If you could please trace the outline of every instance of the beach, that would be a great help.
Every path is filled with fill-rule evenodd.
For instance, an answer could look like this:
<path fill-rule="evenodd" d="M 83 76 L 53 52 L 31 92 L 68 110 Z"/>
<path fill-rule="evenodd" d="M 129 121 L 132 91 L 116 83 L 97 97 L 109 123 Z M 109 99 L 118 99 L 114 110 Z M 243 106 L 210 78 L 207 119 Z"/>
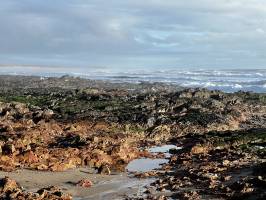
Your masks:
<path fill-rule="evenodd" d="M 266 128 L 266 94 L 241 91 L 228 93 L 223 91 L 200 88 L 188 88 L 174 84 L 146 82 L 134 83 L 87 79 L 71 76 L 53 77 L 1 75 L 0 80 L 0 136 L 1 140 L 0 173 L 1 180 L 0 189 L 1 198 L 18 199 L 157 199 L 229 199 L 248 198 L 263 199 L 265 195 L 265 150 Z"/>

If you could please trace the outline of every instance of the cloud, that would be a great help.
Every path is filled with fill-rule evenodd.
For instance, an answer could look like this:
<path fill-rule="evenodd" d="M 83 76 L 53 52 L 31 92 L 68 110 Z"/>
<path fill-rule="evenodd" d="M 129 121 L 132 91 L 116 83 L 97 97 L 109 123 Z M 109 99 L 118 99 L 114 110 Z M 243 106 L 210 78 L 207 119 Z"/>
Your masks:
<path fill-rule="evenodd" d="M 89 67 L 98 66 L 117 67 L 125 69 L 138 66 L 143 67 L 177 66 L 192 67 L 252 67 L 256 68 L 265 67 L 266 31 L 266 2 L 259 0 L 236 0 L 232 1 L 226 0 L 193 0 L 189 1 L 181 0 L 149 0 L 145 1 L 141 0 L 118 0 L 114 1 L 96 0 L 87 1 L 83 0 L 21 0 L 0 0 L 0 58 L 2 64 L 13 64 L 56 65 Z"/>

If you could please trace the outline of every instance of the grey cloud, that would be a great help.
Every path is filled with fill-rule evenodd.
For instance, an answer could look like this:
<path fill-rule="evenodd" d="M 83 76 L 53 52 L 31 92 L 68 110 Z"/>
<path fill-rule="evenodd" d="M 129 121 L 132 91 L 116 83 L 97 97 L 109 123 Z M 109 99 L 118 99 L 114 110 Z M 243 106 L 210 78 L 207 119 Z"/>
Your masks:
<path fill-rule="evenodd" d="M 233 1 L 223 0 L 193 0 L 189 1 L 181 0 L 149 0 L 145 1 L 141 0 L 118 0 L 114 1 L 96 0 L 87 1 L 83 0 L 0 0 L 0 57 L 2 63 L 19 64 L 62 65 L 77 65 L 82 67 L 93 66 L 103 66 L 131 68 L 137 66 L 157 67 L 164 66 L 243 67 L 265 67 L 266 57 L 264 53 L 266 46 L 266 2 L 258 0 L 237 0 Z"/>

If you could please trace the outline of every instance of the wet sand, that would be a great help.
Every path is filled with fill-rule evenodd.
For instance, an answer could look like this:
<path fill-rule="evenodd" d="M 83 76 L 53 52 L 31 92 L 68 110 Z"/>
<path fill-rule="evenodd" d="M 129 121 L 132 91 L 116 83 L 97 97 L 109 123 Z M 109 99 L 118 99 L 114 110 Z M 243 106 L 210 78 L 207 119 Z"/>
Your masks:
<path fill-rule="evenodd" d="M 6 172 L 0 171 L 0 178 L 7 176 L 15 180 L 27 191 L 36 192 L 38 189 L 50 186 L 58 186 L 65 192 L 71 194 L 75 200 L 104 199 L 125 199 L 125 197 L 143 197 L 143 193 L 145 190 L 145 186 L 149 186 L 156 178 L 136 178 L 130 175 L 133 172 L 146 172 L 160 168 L 161 164 L 167 163 L 169 159 L 159 159 L 139 158 L 130 162 L 126 169 L 128 173 L 112 173 L 110 176 L 97 174 L 95 170 L 91 168 L 79 168 L 61 172 L 54 172 L 27 170 L 25 169 L 12 172 Z M 168 154 L 169 149 L 178 147 L 171 145 L 164 145 L 151 148 L 148 149 L 149 152 L 155 153 L 161 153 Z M 89 188 L 84 188 L 76 185 L 76 183 L 83 179 L 88 179 L 93 182 L 93 186 Z"/>
<path fill-rule="evenodd" d="M 136 196 L 141 195 L 144 189 L 144 186 L 155 180 L 153 179 L 144 179 L 132 178 L 128 177 L 126 173 L 121 173 L 113 174 L 109 176 L 105 175 L 93 174 L 92 170 L 84 168 L 80 168 L 61 172 L 44 172 L 28 170 L 19 170 L 15 172 L 0 172 L 0 178 L 7 176 L 11 178 L 16 180 L 24 189 L 28 191 L 32 191 L 36 192 L 40 188 L 46 187 L 54 185 L 58 186 L 65 192 L 69 193 L 73 195 L 73 199 L 77 200 L 98 199 L 123 199 L 127 196 Z M 92 181 L 94 185 L 90 188 L 83 188 L 75 185 L 75 183 L 83 179 L 88 179 Z"/>

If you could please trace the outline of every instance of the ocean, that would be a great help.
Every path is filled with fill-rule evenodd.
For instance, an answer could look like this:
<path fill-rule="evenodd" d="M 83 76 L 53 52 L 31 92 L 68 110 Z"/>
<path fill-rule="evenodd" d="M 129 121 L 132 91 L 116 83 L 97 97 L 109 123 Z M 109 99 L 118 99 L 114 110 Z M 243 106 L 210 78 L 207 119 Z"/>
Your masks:
<path fill-rule="evenodd" d="M 125 71 L 103 70 L 89 70 L 85 72 L 80 73 L 74 72 L 70 72 L 66 73 L 61 71 L 51 72 L 36 70 L 38 71 L 31 70 L 31 71 L 19 71 L 13 72 L 3 71 L 2 72 L 0 68 L 0 74 L 31 75 L 46 76 L 59 77 L 63 75 L 67 75 L 89 79 L 98 80 L 107 80 L 113 82 L 124 82 L 135 83 L 148 82 L 152 83 L 157 82 L 161 82 L 186 87 L 196 87 L 221 90 L 226 92 L 247 91 L 259 92 L 266 93 L 266 69 L 252 69 L 219 70 L 208 70 L 204 69 L 196 70 L 137 70 Z"/>
<path fill-rule="evenodd" d="M 146 70 L 138 71 L 118 72 L 106 71 L 97 71 L 84 74 L 72 73 L 70 75 L 83 77 L 84 78 L 100 80 L 107 80 L 113 82 L 128 82 L 132 83 L 149 82 L 161 82 L 165 83 L 174 84 L 185 87 L 196 87 L 221 90 L 227 92 L 246 91 L 261 92 L 266 93 L 266 70 L 262 69 L 256 70 L 170 70 L 150 71 Z"/>

